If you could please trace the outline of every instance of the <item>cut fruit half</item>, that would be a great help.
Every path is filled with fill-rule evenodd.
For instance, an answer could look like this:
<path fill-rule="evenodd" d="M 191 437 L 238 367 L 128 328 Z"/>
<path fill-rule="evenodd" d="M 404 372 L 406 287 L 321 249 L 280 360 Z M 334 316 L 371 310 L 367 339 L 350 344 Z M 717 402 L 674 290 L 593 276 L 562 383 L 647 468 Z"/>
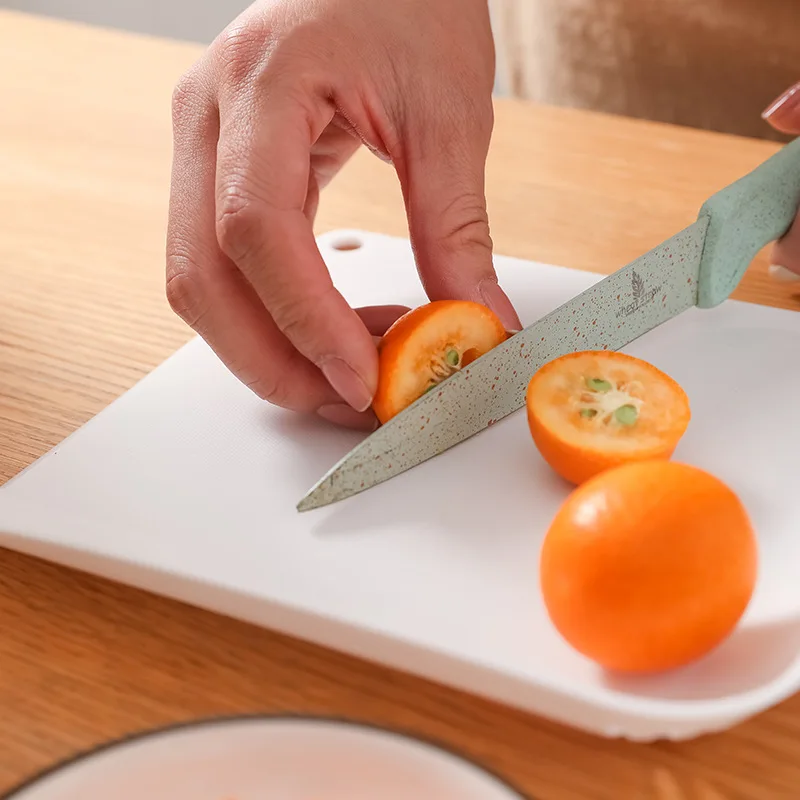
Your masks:
<path fill-rule="evenodd" d="M 649 363 L 623 353 L 604 351 L 586 351 L 565 355 L 546 364 L 531 378 L 526 395 L 528 421 L 533 440 L 546 462 L 567 481 L 577 485 L 611 467 L 632 461 L 655 459 L 669 459 L 688 426 L 691 414 L 687 395 L 676 381 Z"/>
<path fill-rule="evenodd" d="M 448 300 L 432 302 L 412 310 L 401 317 L 387 330 L 379 345 L 379 381 L 372 407 L 380 422 L 384 423 L 415 401 L 424 393 L 506 340 L 507 334 L 498 317 L 486 307 L 476 302 Z"/>

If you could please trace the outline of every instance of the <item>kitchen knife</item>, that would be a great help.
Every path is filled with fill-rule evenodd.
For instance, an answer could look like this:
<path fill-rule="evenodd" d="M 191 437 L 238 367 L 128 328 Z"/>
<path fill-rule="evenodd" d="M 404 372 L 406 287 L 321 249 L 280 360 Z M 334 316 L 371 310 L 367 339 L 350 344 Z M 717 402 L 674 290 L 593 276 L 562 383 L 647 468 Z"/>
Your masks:
<path fill-rule="evenodd" d="M 737 286 L 754 256 L 766 245 L 782 236 L 790 227 L 800 204 L 800 137 L 784 147 L 749 174 L 713 195 L 703 205 L 695 222 L 623 268 L 605 278 L 439 384 L 371 434 L 329 470 L 296 506 L 301 512 L 345 499 L 422 463 L 470 437 L 522 407 L 530 378 L 545 363 L 570 352 L 601 349 L 618 350 L 648 331 L 692 307 L 711 309 L 726 300 Z"/>

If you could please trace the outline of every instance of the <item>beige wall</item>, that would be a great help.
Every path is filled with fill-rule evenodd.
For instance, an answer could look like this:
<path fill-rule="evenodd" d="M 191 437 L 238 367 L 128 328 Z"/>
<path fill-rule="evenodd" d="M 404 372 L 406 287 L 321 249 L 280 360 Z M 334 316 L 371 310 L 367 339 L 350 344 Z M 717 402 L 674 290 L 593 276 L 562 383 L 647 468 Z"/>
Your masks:
<path fill-rule="evenodd" d="M 753 136 L 772 136 L 759 114 L 774 96 L 800 79 L 800 0 L 490 0 L 498 51 L 498 87 L 504 92 L 545 102 L 589 108 Z"/>

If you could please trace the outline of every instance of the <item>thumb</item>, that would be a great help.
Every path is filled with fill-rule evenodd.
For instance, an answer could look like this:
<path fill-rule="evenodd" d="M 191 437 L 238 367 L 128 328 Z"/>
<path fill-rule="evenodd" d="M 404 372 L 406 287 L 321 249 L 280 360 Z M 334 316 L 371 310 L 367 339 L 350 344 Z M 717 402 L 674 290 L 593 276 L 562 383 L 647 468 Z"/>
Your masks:
<path fill-rule="evenodd" d="M 798 216 L 789 230 L 773 247 L 770 273 L 775 279 L 783 281 L 800 281 L 800 216 Z M 800 81 L 782 93 L 763 113 L 763 118 L 774 128 L 782 133 L 796 135 L 800 134 Z"/>
<path fill-rule="evenodd" d="M 485 196 L 485 166 L 492 126 L 491 100 L 488 112 L 475 122 L 462 118 L 456 123 L 454 115 L 437 123 L 429 118 L 403 132 L 402 154 L 394 159 L 405 201 L 410 237 L 421 281 L 430 300 L 461 299 L 481 302 L 495 312 L 508 331 L 519 331 L 522 326 L 513 305 L 499 284 L 494 268 Z"/>

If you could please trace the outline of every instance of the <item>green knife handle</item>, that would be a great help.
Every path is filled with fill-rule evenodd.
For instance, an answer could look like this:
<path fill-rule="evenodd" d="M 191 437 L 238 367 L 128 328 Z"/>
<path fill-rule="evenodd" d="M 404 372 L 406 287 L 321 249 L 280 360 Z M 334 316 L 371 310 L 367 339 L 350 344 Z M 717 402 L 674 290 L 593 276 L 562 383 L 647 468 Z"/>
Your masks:
<path fill-rule="evenodd" d="M 800 137 L 787 145 L 753 171 L 709 198 L 700 209 L 699 218 L 708 218 L 708 228 L 700 267 L 697 305 L 701 308 L 711 308 L 725 301 L 735 289 L 755 255 L 766 245 L 782 237 L 792 223 L 800 205 Z"/>

